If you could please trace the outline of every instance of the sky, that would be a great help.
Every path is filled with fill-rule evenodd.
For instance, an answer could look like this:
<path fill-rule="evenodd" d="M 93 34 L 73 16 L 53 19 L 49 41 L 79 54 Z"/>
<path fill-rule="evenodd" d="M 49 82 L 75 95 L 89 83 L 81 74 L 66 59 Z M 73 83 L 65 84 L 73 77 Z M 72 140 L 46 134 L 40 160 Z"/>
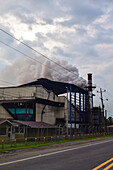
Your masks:
<path fill-rule="evenodd" d="M 97 87 L 94 91 L 95 95 L 94 100 L 94 105 L 97 106 L 101 105 L 100 100 L 100 94 L 96 92 L 101 88 L 107 92 L 103 92 L 104 104 L 109 116 L 113 116 L 113 79 L 112 77 L 113 69 L 113 1 L 111 0 L 63 0 L 15 0 L 8 0 L 6 1 L 0 0 L 0 28 L 30 46 L 50 59 L 58 63 L 69 70 L 69 72 L 57 66 L 44 57 L 28 48 L 23 45 L 0 30 L 0 81 L 1 86 L 11 85 L 7 82 L 14 84 L 19 84 L 32 81 L 42 77 L 50 78 L 54 80 L 58 79 L 62 81 L 75 82 L 75 84 L 85 84 L 87 79 L 87 73 L 93 73 L 93 82 Z M 20 51 L 20 53 L 3 44 L 4 43 Z"/>

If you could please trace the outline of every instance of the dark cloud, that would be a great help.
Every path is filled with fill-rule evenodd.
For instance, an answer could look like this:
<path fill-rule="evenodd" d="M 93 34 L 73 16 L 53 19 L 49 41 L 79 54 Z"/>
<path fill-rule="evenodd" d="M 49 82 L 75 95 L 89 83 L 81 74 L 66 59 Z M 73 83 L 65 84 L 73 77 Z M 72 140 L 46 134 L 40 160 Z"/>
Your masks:
<path fill-rule="evenodd" d="M 23 41 L 40 52 L 41 52 L 49 57 L 58 59 L 63 59 L 76 66 L 80 69 L 81 76 L 86 77 L 87 72 L 92 72 L 95 76 L 94 82 L 102 86 L 108 88 L 112 93 L 113 89 L 112 84 L 113 84 L 112 79 L 110 75 L 113 71 L 112 63 L 113 45 L 113 38 L 112 34 L 113 30 L 112 18 L 113 14 L 113 0 L 84 0 L 57 0 L 53 1 L 49 0 L 22 0 L 24 1 L 16 0 L 10 0 L 4 1 L 0 0 L 0 27 Z M 39 73 L 35 74 L 36 71 L 35 62 L 30 62 L 25 60 L 22 55 L 0 44 L 0 54 L 1 52 L 0 61 L 0 68 L 1 72 L 0 77 L 8 79 L 8 81 L 12 81 L 18 77 L 18 80 L 25 79 L 27 82 L 28 78 L 27 69 L 30 68 L 30 78 L 35 77 Z M 44 62 L 48 62 L 43 58 L 29 49 L 11 38 L 0 31 L 0 40 L 4 41 L 10 45 L 38 60 Z M 25 71 L 25 76 L 21 73 Z M 34 70 L 33 75 L 31 70 Z M 12 66 L 8 67 L 11 63 Z"/>

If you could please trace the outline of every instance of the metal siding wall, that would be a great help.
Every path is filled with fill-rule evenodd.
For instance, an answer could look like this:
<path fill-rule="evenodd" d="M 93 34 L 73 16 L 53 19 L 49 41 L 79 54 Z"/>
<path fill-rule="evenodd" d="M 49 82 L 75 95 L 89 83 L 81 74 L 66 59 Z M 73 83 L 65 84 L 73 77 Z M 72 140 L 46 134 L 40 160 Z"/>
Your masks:
<path fill-rule="evenodd" d="M 83 121 L 85 124 L 85 106 L 84 103 L 85 105 L 84 98 L 85 100 L 84 95 L 83 93 L 83 95 Z"/>
<path fill-rule="evenodd" d="M 75 100 L 74 98 L 75 102 L 75 125 L 76 123 L 76 110 L 77 112 L 76 103 L 76 90 L 75 92 Z"/>
<path fill-rule="evenodd" d="M 72 106 L 71 95 L 71 85 L 70 87 L 70 124 L 71 122 L 72 111 L 71 104 Z"/>
<path fill-rule="evenodd" d="M 81 93 L 79 93 L 79 123 L 81 123 Z"/>
<path fill-rule="evenodd" d="M 85 117 L 85 121 L 87 124 L 89 120 L 88 115 L 88 96 L 89 95 L 85 94 L 85 113 L 86 113 Z"/>

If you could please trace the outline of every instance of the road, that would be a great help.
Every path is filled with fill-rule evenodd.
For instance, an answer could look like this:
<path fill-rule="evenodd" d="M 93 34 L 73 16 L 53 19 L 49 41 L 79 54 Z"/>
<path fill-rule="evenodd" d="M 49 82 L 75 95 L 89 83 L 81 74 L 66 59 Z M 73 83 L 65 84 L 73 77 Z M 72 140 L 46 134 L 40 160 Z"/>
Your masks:
<path fill-rule="evenodd" d="M 51 150 L 45 150 L 42 152 L 32 152 L 32 154 L 28 152 L 23 158 L 22 155 L 24 155 L 24 150 L 20 157 L 16 156 L 12 157 L 7 157 L 6 159 L 0 160 L 0 170 L 48 170 L 98 170 L 102 170 L 113 169 L 113 139 L 109 139 L 111 140 L 107 140 L 90 143 L 73 146 L 57 149 L 58 148 Z"/>

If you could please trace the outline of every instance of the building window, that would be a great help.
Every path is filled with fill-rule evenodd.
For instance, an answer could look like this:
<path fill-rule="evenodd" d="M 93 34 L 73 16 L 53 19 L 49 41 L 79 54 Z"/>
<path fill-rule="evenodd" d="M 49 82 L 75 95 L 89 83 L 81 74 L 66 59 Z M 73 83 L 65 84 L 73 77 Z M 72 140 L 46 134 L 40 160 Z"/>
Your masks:
<path fill-rule="evenodd" d="M 5 136 L 6 134 L 6 126 L 1 126 L 0 129 L 0 136 Z"/>
<path fill-rule="evenodd" d="M 8 108 L 12 115 L 15 116 L 16 119 L 21 120 L 27 121 L 31 120 L 34 113 L 33 109 L 31 108 L 15 108 L 17 109 L 13 108 Z"/>
<path fill-rule="evenodd" d="M 8 112 L 10 112 L 8 113 L 12 115 L 14 119 L 26 121 L 35 121 L 35 111 L 34 113 L 35 109 L 35 104 L 31 102 L 32 103 L 27 102 L 29 103 L 25 102 L 26 103 L 22 102 L 18 102 L 16 103 L 4 103 L 3 105 Z"/>

